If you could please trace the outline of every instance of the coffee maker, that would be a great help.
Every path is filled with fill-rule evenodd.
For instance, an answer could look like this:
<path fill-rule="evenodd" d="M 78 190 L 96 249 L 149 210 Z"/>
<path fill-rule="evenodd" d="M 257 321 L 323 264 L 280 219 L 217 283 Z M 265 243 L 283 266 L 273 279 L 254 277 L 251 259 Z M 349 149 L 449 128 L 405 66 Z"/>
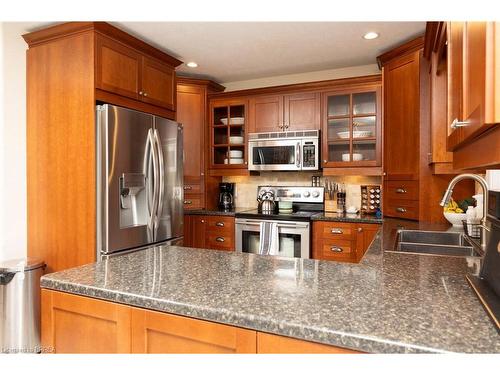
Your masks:
<path fill-rule="evenodd" d="M 234 201 L 233 196 L 234 198 L 234 188 L 235 184 L 233 183 L 219 183 L 219 200 L 218 207 L 221 209 L 225 210 L 229 210 L 233 209 L 234 205 L 233 203 Z"/>

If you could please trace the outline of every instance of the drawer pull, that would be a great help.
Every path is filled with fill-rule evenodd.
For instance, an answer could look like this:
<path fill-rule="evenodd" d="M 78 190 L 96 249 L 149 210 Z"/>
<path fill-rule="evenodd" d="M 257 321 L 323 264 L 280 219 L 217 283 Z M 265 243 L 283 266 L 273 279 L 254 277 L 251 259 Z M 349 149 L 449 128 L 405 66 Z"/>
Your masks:
<path fill-rule="evenodd" d="M 359 233 L 363 232 L 363 228 L 359 227 L 358 226 L 357 230 Z"/>
<path fill-rule="evenodd" d="M 343 234 L 343 233 L 342 229 L 338 228 L 333 228 L 332 230 L 331 228 L 331 233 L 334 234 Z"/>
<path fill-rule="evenodd" d="M 403 213 L 407 211 L 405 208 L 401 207 L 397 207 L 396 210 L 398 212 Z"/>
<path fill-rule="evenodd" d="M 192 190 L 192 186 L 186 185 L 185 187 L 184 185 L 184 190 Z"/>
<path fill-rule="evenodd" d="M 223 242 L 226 240 L 222 237 L 216 237 L 216 241 L 219 242 Z"/>
<path fill-rule="evenodd" d="M 339 253 L 344 251 L 343 250 L 341 247 L 336 246 L 332 246 L 330 250 L 333 252 Z"/>
<path fill-rule="evenodd" d="M 402 194 L 407 193 L 407 190 L 403 188 L 398 188 L 394 191 L 396 191 L 396 193 L 398 193 Z"/>
<path fill-rule="evenodd" d="M 215 225 L 219 227 L 224 227 L 224 223 L 222 222 L 216 222 L 216 224 Z"/>
<path fill-rule="evenodd" d="M 470 122 L 468 121 L 459 121 L 457 120 L 459 119 L 455 118 L 452 123 L 450 127 L 453 129 L 455 129 L 459 127 L 465 127 L 470 125 Z"/>
<path fill-rule="evenodd" d="M 191 200 L 184 200 L 184 202 L 183 203 L 188 205 L 193 203 L 192 202 Z"/>

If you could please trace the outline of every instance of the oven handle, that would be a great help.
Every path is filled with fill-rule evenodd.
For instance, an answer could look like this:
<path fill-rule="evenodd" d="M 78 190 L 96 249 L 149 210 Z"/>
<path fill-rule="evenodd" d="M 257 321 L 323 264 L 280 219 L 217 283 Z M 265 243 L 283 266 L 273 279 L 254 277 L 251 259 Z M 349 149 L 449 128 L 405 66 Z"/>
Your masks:
<path fill-rule="evenodd" d="M 279 223 L 277 224 L 278 228 L 287 228 L 291 229 L 302 228 L 307 228 L 310 226 L 307 224 L 281 224 Z M 248 221 L 241 220 L 236 222 L 236 225 L 240 224 L 256 226 L 260 226 L 260 222 Z"/>
<path fill-rule="evenodd" d="M 300 168 L 301 166 L 301 143 L 299 142 L 297 142 L 296 151 L 296 164 L 297 168 Z"/>

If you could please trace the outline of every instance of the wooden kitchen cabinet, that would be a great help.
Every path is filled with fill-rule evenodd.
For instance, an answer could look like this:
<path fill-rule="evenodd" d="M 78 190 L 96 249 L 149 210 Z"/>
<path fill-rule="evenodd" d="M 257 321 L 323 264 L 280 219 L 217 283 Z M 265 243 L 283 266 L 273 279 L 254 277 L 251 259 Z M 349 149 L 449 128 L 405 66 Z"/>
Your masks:
<path fill-rule="evenodd" d="M 384 169 L 386 180 L 417 180 L 419 172 L 419 159 L 420 99 L 419 83 L 420 65 L 420 50 L 404 55 L 391 61 L 383 67 L 384 71 Z"/>
<path fill-rule="evenodd" d="M 447 73 L 450 68 L 446 62 L 445 39 L 444 29 L 432 38 L 419 37 L 379 56 L 378 60 L 383 69 L 384 81 L 384 189 L 383 210 L 384 216 L 415 220 L 446 223 L 439 202 L 450 181 L 457 172 L 453 167 L 445 146 L 446 132 L 446 103 L 445 88 L 449 82 Z M 464 182 L 456 187 L 454 197 L 458 200 L 472 195 L 474 190 L 471 184 Z"/>
<path fill-rule="evenodd" d="M 362 170 L 367 167 L 374 171 L 377 167 L 381 168 L 382 157 L 381 106 L 381 84 L 376 84 L 368 86 L 329 92 L 323 94 L 323 102 L 324 114 L 322 132 L 322 151 L 323 159 L 322 166 L 328 174 L 331 167 L 332 173 L 336 173 L 336 168 L 351 168 L 353 174 L 358 170 L 363 174 L 367 174 Z M 382 174 L 380 170 L 374 174 Z"/>
<path fill-rule="evenodd" d="M 352 350 L 329 345 L 320 344 L 272 334 L 261 332 L 257 332 L 257 353 L 262 354 L 350 354 L 361 353 L 361 352 Z"/>
<path fill-rule="evenodd" d="M 131 308 L 132 327 L 131 331 L 132 343 L 132 353 L 181 354 L 205 354 L 256 353 L 256 331 L 176 315 L 136 308 Z"/>
<path fill-rule="evenodd" d="M 41 344 L 43 348 L 51 348 L 54 353 L 130 353 L 131 347 L 131 334 L 130 330 L 131 318 L 131 309 L 127 306 L 71 294 L 42 289 L 41 294 Z"/>
<path fill-rule="evenodd" d="M 209 105 L 210 119 L 209 125 L 210 139 L 209 147 L 210 163 L 209 161 L 210 174 L 214 176 L 237 175 L 248 175 L 246 150 L 247 144 L 248 100 L 236 98 L 234 99 L 211 100 Z M 231 152 L 239 153 L 240 157 L 232 157 Z"/>
<path fill-rule="evenodd" d="M 253 97 L 249 99 L 249 132 L 264 132 L 295 131 L 300 130 L 315 130 L 320 128 L 320 93 L 316 92 L 307 92 L 282 95 L 262 96 Z"/>
<path fill-rule="evenodd" d="M 141 62 L 142 58 L 141 54 L 125 45 L 110 38 L 99 35 L 96 38 L 96 87 L 108 91 L 135 99 L 139 99 L 141 72 Z"/>
<path fill-rule="evenodd" d="M 130 46 L 103 35 L 97 33 L 96 38 L 96 88 L 131 98 L 170 110 L 175 110 L 175 67 L 179 64 L 175 61 L 163 61 L 146 55 Z"/>
<path fill-rule="evenodd" d="M 315 221 L 313 225 L 312 254 L 312 259 L 340 261 L 358 263 L 362 258 L 372 241 L 381 226 L 377 224 L 353 223 L 339 222 Z"/>
<path fill-rule="evenodd" d="M 283 119 L 284 114 L 283 109 L 283 95 L 274 95 L 270 96 L 254 97 L 249 99 L 249 132 L 253 133 L 254 132 L 260 133 L 261 132 L 276 132 L 285 130 Z"/>
<path fill-rule="evenodd" d="M 184 205 L 185 210 L 194 209 L 215 208 L 217 201 L 218 184 L 222 178 L 208 175 L 208 154 L 210 150 L 208 146 L 209 135 L 208 130 L 208 94 L 223 91 L 224 87 L 212 81 L 182 77 L 177 77 L 177 121 L 183 125 L 183 143 Z"/>
<path fill-rule="evenodd" d="M 418 182 L 420 178 L 420 163 L 422 151 L 420 138 L 423 119 L 421 117 L 421 97 L 427 88 L 421 83 L 421 60 L 424 38 L 420 37 L 382 55 L 378 59 L 383 68 L 384 86 L 384 188 L 384 193 L 390 192 L 383 200 L 383 215 L 416 220 L 419 220 L 419 206 L 420 186 Z"/>
<path fill-rule="evenodd" d="M 144 354 L 148 353 L 167 354 L 200 354 L 205 353 L 216 354 L 244 353 L 251 354 L 320 353 L 335 354 L 360 353 L 353 350 L 286 337 L 204 320 L 134 307 L 122 304 L 42 288 L 41 333 L 41 344 L 43 348 L 54 353 L 88 354 L 93 353 L 125 353 Z"/>
<path fill-rule="evenodd" d="M 284 95 L 283 99 L 284 101 L 284 124 L 285 130 L 289 131 L 312 130 L 320 130 L 320 93 L 316 92 L 311 92 L 309 93 L 303 93 Z"/>
<path fill-rule="evenodd" d="M 204 248 L 218 250 L 235 251 L 235 222 L 234 217 L 229 216 L 201 215 L 190 215 L 188 214 L 184 216 L 184 245 L 196 248 Z"/>
<path fill-rule="evenodd" d="M 142 59 L 141 89 L 139 93 L 142 93 L 142 99 L 144 102 L 171 109 L 175 109 L 175 92 L 175 72 L 172 66 L 165 64 L 158 60 L 143 56 Z"/>
<path fill-rule="evenodd" d="M 453 164 L 455 169 L 485 168 L 500 165 L 500 133 L 498 129 L 500 122 L 500 27 L 498 22 L 447 22 L 448 50 L 448 62 L 449 66 L 448 79 L 448 150 L 453 151 Z M 486 149 L 491 151 L 487 153 L 477 151 Z"/>
<path fill-rule="evenodd" d="M 321 129 L 322 159 L 323 175 L 382 175 L 382 95 L 381 90 L 382 82 L 381 75 L 366 76 L 272 87 L 268 87 L 221 93 L 210 95 L 210 103 L 217 103 L 245 101 L 248 103 L 248 111 L 246 133 L 258 133 L 309 130 Z M 224 142 L 226 131 L 222 126 L 220 130 L 214 130 L 214 139 L 218 137 L 220 145 L 214 145 L 214 151 L 210 174 L 215 175 L 249 175 L 248 171 L 237 167 L 232 170 L 221 165 L 226 157 L 227 146 Z M 335 95 L 339 93 L 353 94 L 348 99 L 349 112 L 342 114 L 328 113 L 328 105 L 324 101 L 330 94 Z M 353 122 L 355 128 L 359 127 L 371 132 L 370 136 L 353 138 L 351 129 Z M 335 139 L 335 135 L 342 130 L 335 131 L 336 122 L 343 122 L 348 136 L 343 139 Z M 362 160 L 353 160 L 352 153 L 362 155 Z M 346 162 L 342 161 L 342 153 L 347 153 L 350 159 Z M 217 122 L 211 125 L 217 129 Z M 222 109 L 224 117 L 227 111 Z"/>
<path fill-rule="evenodd" d="M 446 109 L 450 110 L 447 104 L 448 98 L 448 76 L 450 68 L 448 61 L 447 39 L 448 39 L 446 22 L 427 22 L 423 55 L 430 62 L 430 68 L 428 72 L 430 85 L 430 90 L 428 99 L 429 103 L 430 117 L 430 126 L 429 151 L 427 160 L 429 165 L 432 169 L 433 174 L 452 174 L 457 172 L 453 170 L 453 153 L 447 150 L 448 124 L 448 112 Z"/>

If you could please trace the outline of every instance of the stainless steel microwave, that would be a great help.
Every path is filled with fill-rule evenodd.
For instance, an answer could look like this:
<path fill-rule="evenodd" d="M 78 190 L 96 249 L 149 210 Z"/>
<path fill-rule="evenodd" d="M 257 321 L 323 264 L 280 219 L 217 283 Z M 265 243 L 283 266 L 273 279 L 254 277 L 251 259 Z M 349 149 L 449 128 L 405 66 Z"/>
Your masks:
<path fill-rule="evenodd" d="M 305 131 L 298 131 L 263 133 L 257 133 L 249 134 L 248 139 L 248 169 L 258 171 L 286 171 L 309 170 L 319 170 L 319 130 L 307 130 Z"/>

